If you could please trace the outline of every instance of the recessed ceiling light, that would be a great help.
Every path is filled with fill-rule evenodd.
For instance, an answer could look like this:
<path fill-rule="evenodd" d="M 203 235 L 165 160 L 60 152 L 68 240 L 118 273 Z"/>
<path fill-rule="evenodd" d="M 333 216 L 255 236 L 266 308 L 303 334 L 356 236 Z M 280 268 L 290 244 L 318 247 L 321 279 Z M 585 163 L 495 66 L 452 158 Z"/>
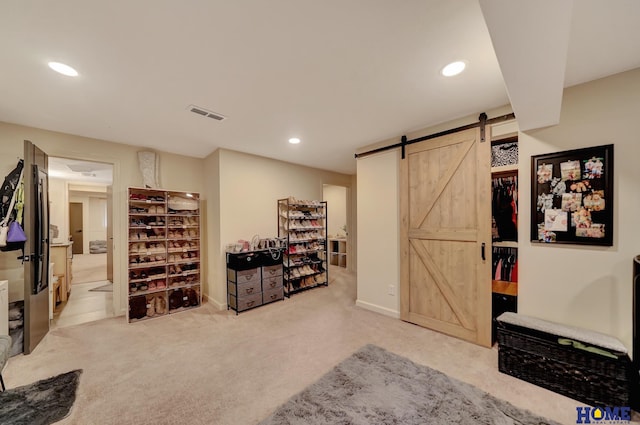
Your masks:
<path fill-rule="evenodd" d="M 441 72 L 442 75 L 448 77 L 454 76 L 459 74 L 465 70 L 466 64 L 464 61 L 456 61 L 451 63 L 450 63 L 443 68 Z"/>
<path fill-rule="evenodd" d="M 78 76 L 78 72 L 76 70 L 69 66 L 65 64 L 57 62 L 49 62 L 48 65 L 50 68 L 59 73 L 67 76 L 71 76 L 73 77 Z"/>
<path fill-rule="evenodd" d="M 290 144 L 299 144 L 301 140 L 298 138 L 291 138 L 288 140 Z"/>

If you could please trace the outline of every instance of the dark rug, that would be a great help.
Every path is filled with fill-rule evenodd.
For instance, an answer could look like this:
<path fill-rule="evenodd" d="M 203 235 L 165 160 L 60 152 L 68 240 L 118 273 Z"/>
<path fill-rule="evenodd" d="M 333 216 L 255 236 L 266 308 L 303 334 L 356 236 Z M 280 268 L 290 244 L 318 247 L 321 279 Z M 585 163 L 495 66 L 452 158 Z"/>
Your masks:
<path fill-rule="evenodd" d="M 259 424 L 308 424 L 319 425 L 352 424 L 356 425 L 381 424 L 423 425 L 464 424 L 474 425 L 483 424 L 515 424 L 536 425 L 557 423 L 543 418 L 498 399 L 470 385 L 449 377 L 442 373 L 372 345 L 367 345 L 339 364 L 315 383 L 293 397 Z"/>
<path fill-rule="evenodd" d="M 7 425 L 46 425 L 54 423 L 67 416 L 76 398 L 76 391 L 82 370 L 75 370 L 27 385 L 0 392 L 0 424 Z"/>
<path fill-rule="evenodd" d="M 113 283 L 109 282 L 111 283 L 94 288 L 93 288 L 88 291 L 105 292 L 113 292 Z"/>

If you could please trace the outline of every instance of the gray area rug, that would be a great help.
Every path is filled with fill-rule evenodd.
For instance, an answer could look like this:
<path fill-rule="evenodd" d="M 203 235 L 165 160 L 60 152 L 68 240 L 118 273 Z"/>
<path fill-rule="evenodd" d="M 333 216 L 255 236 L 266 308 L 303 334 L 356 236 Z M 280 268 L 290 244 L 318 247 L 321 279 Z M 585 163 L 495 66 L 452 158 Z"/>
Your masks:
<path fill-rule="evenodd" d="M 68 415 L 75 400 L 77 387 L 82 370 L 75 370 L 24 386 L 6 390 L 0 393 L 0 424 L 7 425 L 46 425 L 54 423 L 62 419 Z"/>
<path fill-rule="evenodd" d="M 113 292 L 113 283 L 109 282 L 111 283 L 94 288 L 93 288 L 88 291 L 103 292 Z"/>
<path fill-rule="evenodd" d="M 557 424 L 498 399 L 472 386 L 449 377 L 442 373 L 372 345 L 367 345 L 339 364 L 315 383 L 293 397 L 259 424 L 297 424 L 330 425 L 391 424 L 414 425 L 435 424 L 467 424 L 471 425 L 486 424 L 524 424 L 528 425 Z"/>

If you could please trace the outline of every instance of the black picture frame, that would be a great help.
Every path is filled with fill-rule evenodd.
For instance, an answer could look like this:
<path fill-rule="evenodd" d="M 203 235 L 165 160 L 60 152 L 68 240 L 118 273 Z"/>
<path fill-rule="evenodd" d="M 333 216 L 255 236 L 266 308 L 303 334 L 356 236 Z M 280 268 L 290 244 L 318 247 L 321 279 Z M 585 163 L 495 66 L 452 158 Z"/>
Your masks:
<path fill-rule="evenodd" d="M 531 243 L 549 243 L 612 246 L 614 229 L 613 178 L 614 163 L 613 158 L 614 146 L 606 145 L 532 156 L 531 163 Z"/>

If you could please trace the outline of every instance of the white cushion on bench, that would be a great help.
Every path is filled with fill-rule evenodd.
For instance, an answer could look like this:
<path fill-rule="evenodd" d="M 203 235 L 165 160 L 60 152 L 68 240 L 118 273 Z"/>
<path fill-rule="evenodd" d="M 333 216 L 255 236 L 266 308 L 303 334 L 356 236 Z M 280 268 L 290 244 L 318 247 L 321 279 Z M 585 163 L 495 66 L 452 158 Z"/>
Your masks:
<path fill-rule="evenodd" d="M 611 350 L 620 353 L 627 354 L 628 350 L 617 338 L 598 332 L 556 323 L 533 317 L 510 312 L 505 312 L 497 318 L 499 322 L 536 330 L 558 336 L 575 340 L 595 346 Z"/>

